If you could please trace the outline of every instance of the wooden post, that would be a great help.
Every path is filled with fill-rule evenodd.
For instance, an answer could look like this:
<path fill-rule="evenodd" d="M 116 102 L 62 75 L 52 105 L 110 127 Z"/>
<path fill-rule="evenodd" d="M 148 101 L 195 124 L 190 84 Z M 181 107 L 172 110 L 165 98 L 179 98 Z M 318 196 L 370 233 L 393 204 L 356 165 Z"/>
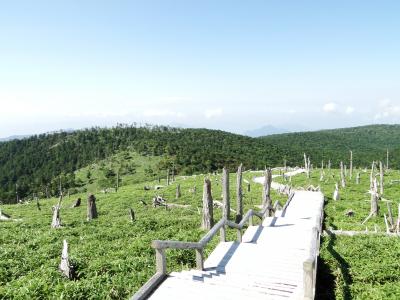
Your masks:
<path fill-rule="evenodd" d="M 237 203 L 236 222 L 238 223 L 242 220 L 243 214 L 243 204 L 242 181 L 242 164 L 239 165 L 237 172 L 237 188 L 236 186 Z"/>
<path fill-rule="evenodd" d="M 204 268 L 204 256 L 203 249 L 197 249 L 195 250 L 196 252 L 196 268 L 197 270 L 201 270 L 201 272 Z"/>
<path fill-rule="evenodd" d="M 349 171 L 350 179 L 352 179 L 353 169 L 353 153 L 350 149 L 350 169 Z"/>
<path fill-rule="evenodd" d="M 209 230 L 213 227 L 214 223 L 213 216 L 213 202 L 211 190 L 211 182 L 209 179 L 205 179 L 204 181 L 203 196 L 203 211 L 202 224 L 201 228 L 205 230 Z"/>
<path fill-rule="evenodd" d="M 97 212 L 96 204 L 95 201 L 96 199 L 94 195 L 92 193 L 88 198 L 87 215 L 87 221 L 89 221 L 93 219 L 98 217 Z"/>
<path fill-rule="evenodd" d="M 59 270 L 69 279 L 73 279 L 73 269 L 71 265 L 70 266 L 68 251 L 68 245 L 66 240 L 63 240 L 63 247 L 61 257 L 61 261 L 59 266 Z"/>
<path fill-rule="evenodd" d="M 230 216 L 230 203 L 229 184 L 229 171 L 224 167 L 222 171 L 222 183 L 223 203 L 223 217 L 229 220 Z"/>
<path fill-rule="evenodd" d="M 341 160 L 340 164 L 340 168 L 341 184 L 342 188 L 345 188 L 346 186 L 344 171 L 343 163 Z"/>
<path fill-rule="evenodd" d="M 177 184 L 176 189 L 176 199 L 180 198 L 181 196 L 181 191 L 180 184 Z"/>
<path fill-rule="evenodd" d="M 381 160 L 379 164 L 380 168 L 380 194 L 383 195 L 384 191 L 384 170 L 383 165 Z"/>
<path fill-rule="evenodd" d="M 166 267 L 166 259 L 165 250 L 163 249 L 155 249 L 156 253 L 156 267 L 157 273 L 164 274 L 166 274 L 167 270 Z"/>
<path fill-rule="evenodd" d="M 308 162 L 307 173 L 307 177 L 310 178 L 311 165 L 310 156 L 308 156 Z"/>
<path fill-rule="evenodd" d="M 267 169 L 265 172 L 263 188 L 263 193 L 262 206 L 265 207 L 272 207 L 272 201 L 270 195 L 271 186 L 272 178 L 272 172 L 270 168 L 267 168 Z"/>

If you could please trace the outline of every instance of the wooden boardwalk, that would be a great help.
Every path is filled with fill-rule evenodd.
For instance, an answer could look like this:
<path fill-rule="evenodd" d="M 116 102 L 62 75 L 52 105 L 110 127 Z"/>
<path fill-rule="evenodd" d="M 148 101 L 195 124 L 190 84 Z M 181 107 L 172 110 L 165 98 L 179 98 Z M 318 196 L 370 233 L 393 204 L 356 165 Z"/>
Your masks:
<path fill-rule="evenodd" d="M 242 242 L 221 242 L 206 260 L 202 270 L 193 270 L 178 272 L 173 272 L 167 276 L 149 298 L 153 300 L 178 299 L 230 299 L 313 299 L 315 291 L 316 261 L 319 250 L 319 240 L 323 213 L 324 195 L 319 192 L 297 191 L 285 209 L 281 211 L 277 211 L 274 217 L 265 218 L 260 226 L 249 226 L 242 237 Z"/>

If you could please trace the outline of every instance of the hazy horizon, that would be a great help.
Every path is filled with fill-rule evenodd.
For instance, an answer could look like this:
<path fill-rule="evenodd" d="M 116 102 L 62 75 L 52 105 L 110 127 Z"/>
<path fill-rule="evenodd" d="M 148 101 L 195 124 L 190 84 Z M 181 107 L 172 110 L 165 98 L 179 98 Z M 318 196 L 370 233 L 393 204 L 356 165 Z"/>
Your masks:
<path fill-rule="evenodd" d="M 397 15 L 400 5 L 397 1 L 336 1 L 331 3 L 311 1 L 253 1 L 243 2 L 221 1 L 153 1 L 149 2 L 129 1 L 108 2 L 96 1 L 69 1 L 64 3 L 49 1 L 19 1 L 4 3 L 0 16 L 0 137 L 55 131 L 61 129 L 76 129 L 95 126 L 110 126 L 120 123 L 147 123 L 218 129 L 241 134 L 268 125 L 292 131 L 299 127 L 311 130 L 357 126 L 381 123 L 400 123 L 400 43 L 399 39 L 400 19 Z"/>

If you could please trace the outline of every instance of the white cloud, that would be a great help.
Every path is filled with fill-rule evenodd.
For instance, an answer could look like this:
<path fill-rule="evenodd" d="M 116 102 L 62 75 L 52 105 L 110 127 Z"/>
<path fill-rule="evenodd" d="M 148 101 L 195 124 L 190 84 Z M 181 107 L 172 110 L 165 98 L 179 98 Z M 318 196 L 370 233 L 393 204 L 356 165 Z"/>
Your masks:
<path fill-rule="evenodd" d="M 374 116 L 374 120 L 378 120 L 394 118 L 399 118 L 400 116 L 400 105 L 396 103 L 394 103 L 389 99 L 384 99 L 380 101 L 379 100 L 378 111 Z"/>
<path fill-rule="evenodd" d="M 345 112 L 347 114 L 352 114 L 355 110 L 355 108 L 351 106 L 347 106 Z"/>
<path fill-rule="evenodd" d="M 337 111 L 337 104 L 333 102 L 329 102 L 331 103 L 327 103 L 322 107 L 324 108 L 322 108 L 324 112 L 329 113 L 333 113 Z"/>
<path fill-rule="evenodd" d="M 221 116 L 223 112 L 221 107 L 216 109 L 210 109 L 205 111 L 204 114 L 207 119 L 209 119 Z"/>
<path fill-rule="evenodd" d="M 150 110 L 146 110 L 143 112 L 143 116 L 148 117 L 172 117 L 181 118 L 185 117 L 185 113 L 184 115 L 183 113 L 169 110 L 162 110 L 152 109 Z"/>

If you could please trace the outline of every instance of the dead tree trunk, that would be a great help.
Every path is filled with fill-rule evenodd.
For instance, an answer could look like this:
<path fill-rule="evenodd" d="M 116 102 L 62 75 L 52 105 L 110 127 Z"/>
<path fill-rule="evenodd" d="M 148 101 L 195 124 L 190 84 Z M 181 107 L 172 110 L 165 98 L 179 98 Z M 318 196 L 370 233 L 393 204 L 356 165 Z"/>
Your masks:
<path fill-rule="evenodd" d="M 335 183 L 335 190 L 333 196 L 333 200 L 337 201 L 340 200 L 340 196 L 339 191 L 338 183 Z"/>
<path fill-rule="evenodd" d="M 181 191 L 180 184 L 177 184 L 176 189 L 176 199 L 180 198 L 181 196 Z"/>
<path fill-rule="evenodd" d="M 379 212 L 378 197 L 377 181 L 375 177 L 371 175 L 370 181 L 371 180 L 370 184 L 371 202 L 371 207 L 370 214 L 373 216 L 377 216 Z"/>
<path fill-rule="evenodd" d="M 170 175 L 170 171 L 171 170 L 167 169 L 167 177 L 166 182 L 167 180 L 166 185 L 168 186 L 170 184 L 170 180 L 169 175 Z"/>
<path fill-rule="evenodd" d="M 214 223 L 213 216 L 213 202 L 211 190 L 211 182 L 209 179 L 205 179 L 204 181 L 203 196 L 203 211 L 202 224 L 201 228 L 205 230 L 209 230 L 213 227 Z"/>
<path fill-rule="evenodd" d="M 262 206 L 265 207 L 272 207 L 272 201 L 270 196 L 272 177 L 272 172 L 270 168 L 269 168 L 265 171 L 265 175 L 263 187 L 263 197 Z"/>
<path fill-rule="evenodd" d="M 129 215 L 132 222 L 132 224 L 135 220 L 135 214 L 132 208 L 130 208 L 129 211 Z"/>
<path fill-rule="evenodd" d="M 237 174 L 237 185 L 236 189 L 237 199 L 237 205 L 236 222 L 238 223 L 242 220 L 243 214 L 243 204 L 242 181 L 242 164 L 238 167 Z"/>
<path fill-rule="evenodd" d="M 345 188 L 346 186 L 344 171 L 344 168 L 342 160 L 340 163 L 340 168 L 341 184 L 342 188 Z"/>
<path fill-rule="evenodd" d="M 53 228 L 59 228 L 61 227 L 61 223 L 60 212 L 61 204 L 63 197 L 62 192 L 61 192 L 59 200 L 57 205 L 56 205 L 52 207 L 53 213 L 52 221 L 51 226 Z"/>
<path fill-rule="evenodd" d="M 96 202 L 96 199 L 94 195 L 92 193 L 88 198 L 87 215 L 87 221 L 89 221 L 98 217 L 96 205 L 95 200 Z"/>
<path fill-rule="evenodd" d="M 353 169 L 353 153 L 350 149 L 350 167 L 349 171 L 350 179 L 352 179 Z"/>
<path fill-rule="evenodd" d="M 328 163 L 328 170 L 330 173 L 331 167 L 331 160 L 329 160 Z"/>
<path fill-rule="evenodd" d="M 68 249 L 68 245 L 66 240 L 63 240 L 63 247 L 61 257 L 61 261 L 59 266 L 59 270 L 69 279 L 73 279 L 74 275 L 73 268 L 70 263 L 69 260 Z"/>
<path fill-rule="evenodd" d="M 308 162 L 307 173 L 307 177 L 310 178 L 311 164 L 310 158 L 308 155 Z"/>
<path fill-rule="evenodd" d="M 357 172 L 356 181 L 357 186 L 359 183 L 360 185 L 360 172 Z"/>
<path fill-rule="evenodd" d="M 81 198 L 78 198 L 75 202 L 71 207 L 72 208 L 79 207 L 81 204 Z"/>
<path fill-rule="evenodd" d="M 230 203 L 229 184 L 229 171 L 224 167 L 222 171 L 222 183 L 223 203 L 223 217 L 229 220 L 230 216 Z"/>
<path fill-rule="evenodd" d="M 386 158 L 386 168 L 388 171 L 389 167 L 389 151 L 387 148 L 387 152 L 386 155 L 387 153 Z"/>
<path fill-rule="evenodd" d="M 381 160 L 379 165 L 380 167 L 380 194 L 383 195 L 384 193 L 384 170 L 382 161 Z"/>

